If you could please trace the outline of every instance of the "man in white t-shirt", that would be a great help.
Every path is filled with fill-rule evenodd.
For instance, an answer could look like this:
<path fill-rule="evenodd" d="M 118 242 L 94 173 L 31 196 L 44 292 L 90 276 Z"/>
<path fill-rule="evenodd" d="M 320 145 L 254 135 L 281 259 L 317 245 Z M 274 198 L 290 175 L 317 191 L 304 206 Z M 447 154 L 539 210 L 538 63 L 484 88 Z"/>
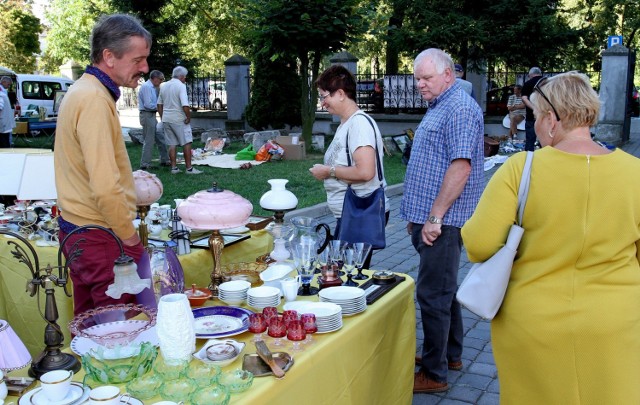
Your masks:
<path fill-rule="evenodd" d="M 177 66 L 172 73 L 172 79 L 161 86 L 157 105 L 165 133 L 166 143 L 169 147 L 169 155 L 171 163 L 171 173 L 176 174 L 181 172 L 176 163 L 176 146 L 180 145 L 183 149 L 186 170 L 186 174 L 199 174 L 203 172 L 192 167 L 191 160 L 191 152 L 192 138 L 191 131 L 186 131 L 186 127 L 190 127 L 191 113 L 185 83 L 188 70 L 181 66 Z"/>

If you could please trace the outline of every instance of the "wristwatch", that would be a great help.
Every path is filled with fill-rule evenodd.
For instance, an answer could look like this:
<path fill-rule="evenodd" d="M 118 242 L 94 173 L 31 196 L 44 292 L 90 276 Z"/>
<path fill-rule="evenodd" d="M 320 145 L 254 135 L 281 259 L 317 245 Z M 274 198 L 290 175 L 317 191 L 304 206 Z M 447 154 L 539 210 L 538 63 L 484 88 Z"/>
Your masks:
<path fill-rule="evenodd" d="M 336 171 L 335 166 L 331 166 L 329 171 L 329 175 L 330 177 L 335 179 L 336 177 Z"/>
<path fill-rule="evenodd" d="M 432 215 L 430 216 L 429 216 L 427 220 L 431 223 L 434 224 L 442 224 L 443 222 L 444 221 L 440 218 L 436 217 Z"/>

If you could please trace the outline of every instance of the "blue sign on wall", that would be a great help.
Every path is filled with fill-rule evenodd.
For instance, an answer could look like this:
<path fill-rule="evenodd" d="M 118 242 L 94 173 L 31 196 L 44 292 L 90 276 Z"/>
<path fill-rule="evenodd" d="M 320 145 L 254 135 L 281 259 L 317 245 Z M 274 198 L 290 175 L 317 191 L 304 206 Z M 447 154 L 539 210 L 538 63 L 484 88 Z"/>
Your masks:
<path fill-rule="evenodd" d="M 622 45 L 623 43 L 623 38 L 620 34 L 620 36 L 610 36 L 608 37 L 607 46 L 609 48 L 615 45 Z"/>

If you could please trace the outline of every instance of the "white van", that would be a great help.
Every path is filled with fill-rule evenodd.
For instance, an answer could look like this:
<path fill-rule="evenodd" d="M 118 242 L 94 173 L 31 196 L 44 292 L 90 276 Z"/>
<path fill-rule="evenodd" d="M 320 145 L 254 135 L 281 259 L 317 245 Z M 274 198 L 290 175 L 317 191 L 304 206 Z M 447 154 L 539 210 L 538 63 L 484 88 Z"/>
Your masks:
<path fill-rule="evenodd" d="M 57 116 L 57 107 L 54 111 L 54 101 L 56 98 L 56 93 L 58 90 L 58 100 L 60 100 L 61 91 L 66 91 L 73 84 L 73 80 L 62 77 L 44 75 L 22 74 L 16 74 L 15 80 L 16 84 L 17 101 L 20 106 L 22 115 L 31 109 L 37 111 L 37 108 L 31 108 L 28 106 L 43 107 L 47 108 L 47 116 L 52 117 Z"/>

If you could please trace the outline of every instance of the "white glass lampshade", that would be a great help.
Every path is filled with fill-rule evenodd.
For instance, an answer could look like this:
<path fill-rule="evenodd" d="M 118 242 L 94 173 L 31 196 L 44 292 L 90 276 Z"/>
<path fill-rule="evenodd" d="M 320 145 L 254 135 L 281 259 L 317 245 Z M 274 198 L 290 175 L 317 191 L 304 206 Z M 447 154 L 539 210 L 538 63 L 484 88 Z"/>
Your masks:
<path fill-rule="evenodd" d="M 154 174 L 141 170 L 133 171 L 133 176 L 135 185 L 137 201 L 136 200 L 136 205 L 141 206 L 147 206 L 159 200 L 163 192 L 163 186 L 161 181 Z"/>
<path fill-rule="evenodd" d="M 120 299 L 121 295 L 125 293 L 132 294 L 137 294 L 141 292 L 146 288 L 151 288 L 151 279 L 141 279 L 137 272 L 137 265 L 130 256 L 122 256 L 115 260 L 114 271 L 114 283 L 109 285 L 105 293 L 109 296 L 115 299 Z"/>
<path fill-rule="evenodd" d="M 32 359 L 27 349 L 15 332 L 8 323 L 7 321 L 0 319 L 0 370 L 6 372 L 19 369 L 25 367 L 31 363 Z"/>
<path fill-rule="evenodd" d="M 271 186 L 271 190 L 267 192 L 261 197 L 259 202 L 261 207 L 266 210 L 273 211 L 287 211 L 296 208 L 298 201 L 297 197 L 290 191 L 286 189 L 287 179 L 271 179 L 267 181 Z"/>

